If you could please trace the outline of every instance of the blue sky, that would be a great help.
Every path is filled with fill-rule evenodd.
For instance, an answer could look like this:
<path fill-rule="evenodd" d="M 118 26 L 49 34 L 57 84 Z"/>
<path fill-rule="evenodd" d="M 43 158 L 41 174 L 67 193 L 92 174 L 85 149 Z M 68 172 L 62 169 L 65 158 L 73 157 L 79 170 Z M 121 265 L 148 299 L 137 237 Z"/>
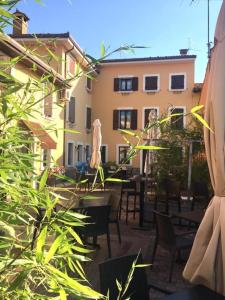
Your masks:
<path fill-rule="evenodd" d="M 197 54 L 195 81 L 200 83 L 204 78 L 205 68 L 207 61 L 207 0 L 196 0 L 191 5 L 191 0 L 83 0 L 42 0 L 44 5 L 37 4 L 34 0 L 22 0 L 18 8 L 26 13 L 30 18 L 29 25 L 29 33 L 57 33 L 69 31 L 82 48 L 88 53 L 96 58 L 100 56 L 100 46 L 102 42 L 112 50 L 122 45 L 130 45 L 132 44 L 150 47 L 142 50 L 136 50 L 135 54 L 129 53 L 118 53 L 116 57 L 137 57 L 158 56 L 175 55 L 179 54 L 179 49 L 184 48 L 190 48 L 189 54 Z M 215 26 L 222 0 L 210 0 L 210 36 L 212 42 L 213 40 Z"/>

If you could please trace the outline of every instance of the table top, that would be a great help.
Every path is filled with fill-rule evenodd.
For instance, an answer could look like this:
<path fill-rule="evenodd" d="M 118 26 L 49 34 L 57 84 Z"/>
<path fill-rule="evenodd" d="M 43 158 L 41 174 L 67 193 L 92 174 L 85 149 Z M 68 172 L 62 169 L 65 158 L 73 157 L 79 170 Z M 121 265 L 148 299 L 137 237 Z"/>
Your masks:
<path fill-rule="evenodd" d="M 178 218 L 193 222 L 193 223 L 200 224 L 204 216 L 205 212 L 204 210 L 192 210 L 194 211 L 190 211 L 178 213 L 173 214 L 173 216 L 178 217 Z"/>
<path fill-rule="evenodd" d="M 59 202 L 60 205 L 66 208 L 80 208 L 94 206 L 100 206 L 111 205 L 111 199 L 110 201 L 112 191 L 96 191 L 92 192 L 79 192 L 75 194 L 71 193 L 72 194 L 63 195 L 61 195 L 67 199 L 61 199 Z"/>
<path fill-rule="evenodd" d="M 225 300 L 225 298 L 224 296 L 217 293 L 204 286 L 200 285 L 199 285 L 192 287 L 176 293 L 170 295 L 162 298 L 162 300 Z"/>

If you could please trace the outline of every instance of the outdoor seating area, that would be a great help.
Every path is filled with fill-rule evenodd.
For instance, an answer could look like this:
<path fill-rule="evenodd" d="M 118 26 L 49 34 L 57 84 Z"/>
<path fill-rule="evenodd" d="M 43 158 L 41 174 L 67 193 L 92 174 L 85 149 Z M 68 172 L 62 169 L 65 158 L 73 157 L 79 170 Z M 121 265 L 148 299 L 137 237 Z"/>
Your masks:
<path fill-rule="evenodd" d="M 122 264 L 121 259 L 135 257 L 140 253 L 140 258 L 147 266 L 144 271 L 146 284 L 151 285 L 149 291 L 152 299 L 160 299 L 167 294 L 179 291 L 190 286 L 182 277 L 182 272 L 190 252 L 197 229 L 204 215 L 205 209 L 205 200 L 200 202 L 195 184 L 189 200 L 181 195 L 185 192 L 179 188 L 179 183 L 169 180 L 165 180 L 164 191 L 157 189 L 157 182 L 151 177 L 136 175 L 131 177 L 123 177 L 129 181 L 124 183 L 112 183 L 104 189 L 99 188 L 91 191 L 84 187 L 78 188 L 71 184 L 67 188 L 70 192 L 60 192 L 65 199 L 60 202 L 61 208 L 68 208 L 88 216 L 87 226 L 76 229 L 83 239 L 87 248 L 95 251 L 87 255 L 93 261 L 85 263 L 84 267 L 92 286 L 98 290 L 106 291 L 107 282 L 103 280 L 105 272 L 109 272 L 110 265 L 105 265 L 110 257 L 109 263 Z M 111 274 L 110 288 L 113 285 L 112 281 L 115 275 Z M 126 275 L 130 273 L 122 268 Z"/>

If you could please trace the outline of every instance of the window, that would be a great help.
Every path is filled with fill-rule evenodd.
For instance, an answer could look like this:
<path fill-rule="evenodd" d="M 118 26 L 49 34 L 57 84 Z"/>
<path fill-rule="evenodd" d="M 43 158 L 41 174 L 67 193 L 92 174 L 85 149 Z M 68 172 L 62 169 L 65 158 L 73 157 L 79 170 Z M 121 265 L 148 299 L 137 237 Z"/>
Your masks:
<path fill-rule="evenodd" d="M 113 128 L 114 130 L 121 129 L 131 129 L 136 130 L 137 128 L 137 110 L 123 109 L 125 110 L 114 110 L 113 113 Z"/>
<path fill-rule="evenodd" d="M 184 74 L 170 74 L 170 84 L 169 89 L 172 91 L 181 91 L 186 89 L 186 75 Z"/>
<path fill-rule="evenodd" d="M 138 89 L 138 78 L 136 77 L 123 77 L 119 78 L 114 78 L 114 91 L 126 92 L 137 91 Z"/>
<path fill-rule="evenodd" d="M 67 147 L 67 165 L 69 166 L 73 166 L 74 158 L 74 143 L 70 142 L 68 142 Z"/>
<path fill-rule="evenodd" d="M 77 146 L 77 162 L 82 162 L 83 158 L 83 152 L 82 154 L 83 150 L 83 145 L 79 144 Z"/>
<path fill-rule="evenodd" d="M 102 145 L 101 148 L 101 158 L 102 164 L 105 164 L 107 161 L 107 154 L 108 156 L 107 149 L 107 145 Z"/>
<path fill-rule="evenodd" d="M 118 160 L 117 159 L 118 163 L 119 164 L 125 164 L 129 165 L 131 164 L 131 160 L 128 160 L 129 150 L 130 149 L 129 146 L 123 145 L 119 145 L 118 148 L 118 156 L 117 154 Z"/>
<path fill-rule="evenodd" d="M 171 128 L 176 130 L 180 130 L 184 128 L 184 117 L 185 109 L 183 108 L 179 108 L 173 107 L 175 108 L 171 108 L 169 113 L 171 114 L 169 115 L 174 114 L 179 114 L 177 115 L 172 117 L 171 120 Z"/>
<path fill-rule="evenodd" d="M 90 107 L 86 107 L 86 129 L 91 130 L 91 119 L 92 111 Z"/>
<path fill-rule="evenodd" d="M 75 73 L 75 60 L 73 56 L 69 55 L 67 57 L 67 72 L 72 75 L 76 74 Z"/>
<path fill-rule="evenodd" d="M 144 91 L 149 92 L 155 92 L 159 91 L 159 75 L 145 75 L 144 78 Z"/>
<path fill-rule="evenodd" d="M 92 89 L 92 79 L 89 77 L 87 77 L 86 80 L 86 89 L 89 91 L 93 90 Z"/>
<path fill-rule="evenodd" d="M 48 88 L 47 83 L 43 83 L 42 88 L 43 105 L 43 113 L 44 117 L 52 117 L 53 105 L 53 96 L 51 92 L 51 89 Z"/>
<path fill-rule="evenodd" d="M 51 157 L 51 150 L 49 149 L 42 149 L 41 165 L 41 169 L 44 170 L 42 169 L 48 168 L 50 167 Z"/>
<path fill-rule="evenodd" d="M 86 145 L 85 152 L 85 158 L 86 162 L 89 162 L 91 158 L 91 149 L 90 145 Z"/>
<path fill-rule="evenodd" d="M 149 114 L 152 112 L 154 112 L 155 118 L 156 116 L 155 120 L 156 122 L 159 114 L 159 109 L 157 108 L 145 108 L 144 111 L 144 125 L 143 127 L 145 128 L 149 122 Z"/>
<path fill-rule="evenodd" d="M 75 97 L 70 97 L 70 99 L 68 105 L 68 121 L 71 123 L 75 123 Z"/>

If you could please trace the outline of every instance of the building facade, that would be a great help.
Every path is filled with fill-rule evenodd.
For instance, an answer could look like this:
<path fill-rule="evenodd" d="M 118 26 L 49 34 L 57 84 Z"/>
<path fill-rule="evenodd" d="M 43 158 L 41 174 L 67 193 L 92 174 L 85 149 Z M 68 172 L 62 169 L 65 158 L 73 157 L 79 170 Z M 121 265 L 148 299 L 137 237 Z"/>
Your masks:
<path fill-rule="evenodd" d="M 187 114 L 198 102 L 199 98 L 199 94 L 193 91 L 194 86 L 194 78 L 195 62 L 196 56 L 187 54 L 183 48 L 180 55 L 175 56 L 126 59 L 116 59 L 103 61 L 100 66 L 98 78 L 93 81 L 93 117 L 100 119 L 102 124 L 103 146 L 102 152 L 104 158 L 119 164 L 126 158 L 129 147 L 124 140 L 119 129 L 139 131 L 143 129 L 148 122 L 148 118 L 150 111 L 154 111 L 158 118 L 172 114 L 179 113 Z M 143 165 L 143 156 L 142 152 L 127 164 L 142 169 Z M 183 116 L 176 123 L 176 127 L 183 128 L 189 123 L 188 117 Z"/>

